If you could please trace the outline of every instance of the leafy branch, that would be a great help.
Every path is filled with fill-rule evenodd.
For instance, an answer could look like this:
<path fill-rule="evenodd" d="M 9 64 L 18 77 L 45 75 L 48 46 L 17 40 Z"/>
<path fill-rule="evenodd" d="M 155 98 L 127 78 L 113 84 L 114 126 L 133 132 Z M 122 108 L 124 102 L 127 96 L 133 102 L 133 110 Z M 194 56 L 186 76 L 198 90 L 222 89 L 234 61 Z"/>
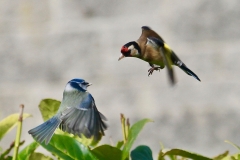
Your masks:
<path fill-rule="evenodd" d="M 57 129 L 50 142 L 48 145 L 34 141 L 28 145 L 19 152 L 19 150 L 24 141 L 20 141 L 22 131 L 23 119 L 27 118 L 32 116 L 29 114 L 23 113 L 24 106 L 20 105 L 20 114 L 13 114 L 0 121 L 0 140 L 11 130 L 17 125 L 17 130 L 16 137 L 15 141 L 11 143 L 10 147 L 0 154 L 0 160 L 17 160 L 15 159 L 22 160 L 30 159 L 39 160 L 52 160 L 54 159 L 41 153 L 35 151 L 40 145 L 48 151 L 54 156 L 58 159 L 67 159 L 72 160 L 76 159 L 97 160 L 143 160 L 153 160 L 152 152 L 149 146 L 143 145 L 137 146 L 134 150 L 132 147 L 142 129 L 149 122 L 153 121 L 149 119 L 143 119 L 135 123 L 131 127 L 129 118 L 125 118 L 124 114 L 120 114 L 121 130 L 122 130 L 123 140 L 121 140 L 115 145 L 104 144 L 98 146 L 97 143 L 93 145 L 91 144 L 92 139 L 88 139 L 85 137 L 80 137 L 69 134 Z M 162 146 L 158 155 L 158 160 L 185 160 L 189 159 L 200 160 L 240 160 L 240 147 L 232 142 L 225 141 L 235 147 L 238 151 L 238 153 L 230 156 L 228 151 L 227 151 L 212 158 L 207 157 L 181 149 L 167 149 Z M 51 99 L 45 99 L 40 102 L 39 108 L 41 112 L 44 121 L 45 121 L 54 115 L 57 111 L 61 102 Z M 13 156 L 9 155 L 14 148 Z"/>

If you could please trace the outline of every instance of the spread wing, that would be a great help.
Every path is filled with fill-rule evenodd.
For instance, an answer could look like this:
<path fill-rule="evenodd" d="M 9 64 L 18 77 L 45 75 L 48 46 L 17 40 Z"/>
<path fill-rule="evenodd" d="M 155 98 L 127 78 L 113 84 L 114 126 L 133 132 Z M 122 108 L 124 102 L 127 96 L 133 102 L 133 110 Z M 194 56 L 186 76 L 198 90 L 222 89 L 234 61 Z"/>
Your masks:
<path fill-rule="evenodd" d="M 149 27 L 147 26 L 142 26 L 142 31 L 141 35 L 137 41 L 136 41 L 139 45 L 139 46 L 141 49 L 141 54 L 144 55 L 146 50 L 146 46 L 145 46 L 147 42 L 147 38 L 152 37 L 158 38 L 159 39 L 164 42 L 164 40 L 154 31 Z"/>
<path fill-rule="evenodd" d="M 142 33 L 138 40 L 137 39 L 138 43 L 140 41 L 145 41 L 145 45 L 148 37 L 153 37 L 158 39 L 162 41 L 163 42 L 165 41 L 154 31 L 149 27 L 147 26 L 143 26 L 142 29 Z"/>
<path fill-rule="evenodd" d="M 104 132 L 107 128 L 107 124 L 103 121 L 106 121 L 106 118 L 97 110 L 94 99 L 93 98 L 90 93 L 87 93 L 87 94 L 83 99 L 81 103 L 77 106 L 73 106 L 69 107 L 64 111 L 63 112 L 61 117 L 62 121 L 60 125 L 60 129 L 69 133 L 80 136 L 81 138 L 81 134 L 88 138 L 94 137 L 95 140 L 100 140 Z"/>

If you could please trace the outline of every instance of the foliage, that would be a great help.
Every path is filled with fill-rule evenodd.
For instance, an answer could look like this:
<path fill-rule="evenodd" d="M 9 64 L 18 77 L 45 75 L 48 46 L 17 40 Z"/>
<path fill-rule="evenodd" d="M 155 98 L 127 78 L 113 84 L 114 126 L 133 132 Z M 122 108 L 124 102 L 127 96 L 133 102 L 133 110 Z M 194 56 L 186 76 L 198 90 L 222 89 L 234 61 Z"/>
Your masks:
<path fill-rule="evenodd" d="M 97 143 L 92 143 L 92 139 L 88 139 L 84 137 L 78 137 L 64 132 L 59 129 L 56 130 L 54 135 L 48 145 L 44 143 L 39 143 L 34 141 L 28 145 L 19 152 L 16 153 L 17 157 L 16 159 L 21 160 L 29 159 L 40 160 L 65 159 L 70 160 L 78 159 L 91 160 L 130 160 L 128 159 L 137 160 L 153 160 L 152 152 L 149 146 L 143 145 L 138 146 L 134 149 L 131 148 L 143 128 L 148 122 L 153 122 L 149 119 L 145 119 L 141 120 L 130 126 L 129 119 L 126 119 L 122 113 L 121 115 L 121 122 L 122 128 L 123 140 L 121 140 L 114 146 L 106 144 L 101 145 L 97 146 Z M 228 151 L 224 152 L 224 153 L 212 158 L 207 157 L 194 153 L 180 149 L 167 149 L 162 147 L 158 155 L 158 160 L 185 160 L 189 159 L 202 160 L 240 160 L 240 147 L 232 142 L 226 141 L 235 147 L 238 151 L 238 153 L 233 155 L 229 155 Z M 13 114 L 0 121 L 0 140 L 12 129 L 17 125 L 20 127 L 19 131 L 21 131 L 22 122 L 20 121 L 19 114 Z M 44 121 L 52 117 L 57 111 L 61 102 L 51 99 L 45 99 L 40 102 L 39 108 L 41 112 Z M 11 151 L 16 145 L 16 141 L 19 141 L 18 147 L 22 147 L 21 146 L 25 141 L 20 142 L 20 138 L 19 139 L 15 138 L 15 146 L 13 141 L 7 150 L 3 151 L 1 146 L 0 149 L 0 160 L 9 160 L 15 157 L 10 155 Z M 35 151 L 40 146 L 41 146 L 51 153 L 55 157 L 50 157 Z M 22 120 L 26 118 L 31 117 L 31 114 L 22 113 Z M 21 133 L 20 135 L 18 132 L 16 137 L 20 137 Z"/>
<path fill-rule="evenodd" d="M 16 113 L 8 116 L 4 119 L 0 121 L 0 129 L 1 127 L 0 134 L 0 141 L 4 136 L 4 135 L 10 131 L 16 126 L 18 121 L 19 115 L 20 114 Z M 32 116 L 29 114 L 23 114 L 23 119 L 30 117 Z"/>

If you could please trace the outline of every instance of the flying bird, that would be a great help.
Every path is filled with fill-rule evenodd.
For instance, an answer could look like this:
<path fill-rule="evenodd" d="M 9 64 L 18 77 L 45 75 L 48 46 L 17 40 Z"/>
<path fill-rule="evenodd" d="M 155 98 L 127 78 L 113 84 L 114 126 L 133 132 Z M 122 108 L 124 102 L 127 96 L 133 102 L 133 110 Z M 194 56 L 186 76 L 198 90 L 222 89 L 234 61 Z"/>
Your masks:
<path fill-rule="evenodd" d="M 63 93 L 63 98 L 59 108 L 56 114 L 50 119 L 36 127 L 27 132 L 32 135 L 35 140 L 41 143 L 45 141 L 45 145 L 49 143 L 55 131 L 58 127 L 62 130 L 69 133 L 76 135 L 80 137 L 83 135 L 88 138 L 92 138 L 97 141 L 101 139 L 104 134 L 104 130 L 106 130 L 107 126 L 105 122 L 103 122 L 107 120 L 104 115 L 99 112 L 96 107 L 95 101 L 91 94 L 87 91 L 87 87 L 92 84 L 85 81 L 86 80 L 76 78 L 69 81 L 67 84 Z"/>
<path fill-rule="evenodd" d="M 148 71 L 148 76 L 152 75 L 154 71 L 154 70 L 158 70 L 162 69 L 166 66 L 167 68 L 170 81 L 173 85 L 175 82 L 175 78 L 173 69 L 172 65 L 178 66 L 180 68 L 187 74 L 191 76 L 192 76 L 199 81 L 201 81 L 196 74 L 189 69 L 177 56 L 174 52 L 157 33 L 149 27 L 147 26 L 143 26 L 142 29 L 142 33 L 138 40 L 129 42 L 122 46 L 121 50 L 121 54 L 118 60 L 120 60 L 124 58 L 125 57 L 133 57 L 141 59 L 147 62 L 148 62 L 151 67 Z"/>

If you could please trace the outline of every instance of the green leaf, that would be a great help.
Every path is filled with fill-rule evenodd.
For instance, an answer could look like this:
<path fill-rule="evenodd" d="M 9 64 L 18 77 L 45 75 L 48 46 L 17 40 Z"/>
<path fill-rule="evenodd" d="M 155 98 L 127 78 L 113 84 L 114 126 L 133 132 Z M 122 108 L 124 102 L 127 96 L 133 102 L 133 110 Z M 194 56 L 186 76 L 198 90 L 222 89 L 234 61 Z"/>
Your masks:
<path fill-rule="evenodd" d="M 19 113 L 15 113 L 15 114 L 10 115 L 4 119 L 0 121 L 0 129 L 1 127 L 0 134 L 0 140 L 2 139 L 4 135 L 12 129 L 13 129 L 16 124 L 17 124 L 19 117 Z M 25 113 L 23 115 L 23 119 L 27 118 L 32 116 L 32 115 Z"/>
<path fill-rule="evenodd" d="M 39 108 L 41 112 L 44 122 L 45 121 L 53 117 L 57 112 L 61 103 L 62 102 L 52 99 L 44 99 L 40 102 L 39 107 Z"/>
<path fill-rule="evenodd" d="M 116 144 L 116 148 L 121 149 L 124 143 L 123 141 L 118 141 L 117 146 Z"/>
<path fill-rule="evenodd" d="M 103 145 L 98 147 L 97 147 L 92 150 L 92 152 L 98 159 L 103 160 L 121 160 L 122 151 L 120 149 L 113 147 L 109 145 Z"/>
<path fill-rule="evenodd" d="M 230 151 L 227 151 L 213 158 L 213 160 L 221 160 L 227 156 L 229 152 Z"/>
<path fill-rule="evenodd" d="M 139 133 L 142 129 L 146 123 L 151 122 L 153 121 L 149 119 L 144 119 L 142 120 L 141 120 L 136 123 L 130 128 L 128 138 L 125 145 L 124 144 L 122 159 L 125 160 L 129 155 L 129 153 L 133 144 Z"/>
<path fill-rule="evenodd" d="M 70 137 L 63 135 L 59 135 L 55 134 L 52 138 L 49 144 L 47 146 L 45 143 L 41 143 L 42 146 L 46 149 L 59 157 L 63 159 L 71 160 L 72 159 L 91 160 L 96 160 L 95 156 L 92 154 L 88 148 L 76 140 Z"/>
<path fill-rule="evenodd" d="M 165 155 L 174 156 L 181 156 L 187 158 L 198 160 L 212 160 L 212 159 L 198 154 L 189 152 L 184 150 L 178 149 L 171 149 L 171 150 L 164 152 L 163 152 L 162 156 L 157 159 L 165 159 L 163 158 Z"/>
<path fill-rule="evenodd" d="M 237 159 L 233 156 L 231 156 L 231 159 L 234 160 L 240 160 L 238 159 Z"/>
<path fill-rule="evenodd" d="M 83 135 L 82 134 L 80 138 L 78 135 L 74 135 L 63 131 L 61 129 L 57 128 L 55 132 L 53 133 L 63 135 L 73 138 L 86 146 L 91 146 L 93 147 L 97 145 L 97 143 L 102 139 L 100 139 L 97 141 L 95 141 L 93 137 L 91 138 L 87 138 Z"/>
<path fill-rule="evenodd" d="M 29 159 L 30 155 L 36 150 L 39 145 L 37 142 L 32 142 L 32 143 L 25 147 L 18 155 L 18 160 L 24 160 Z"/>
<path fill-rule="evenodd" d="M 238 152 L 237 154 L 229 155 L 225 157 L 222 159 L 220 160 L 240 160 L 240 154 Z M 215 160 L 215 159 L 214 158 L 214 160 Z"/>
<path fill-rule="evenodd" d="M 33 152 L 29 158 L 29 160 L 54 160 L 52 158 L 44 155 L 42 153 L 34 152 L 34 154 Z"/>
<path fill-rule="evenodd" d="M 131 159 L 134 160 L 153 160 L 152 153 L 151 149 L 147 146 L 143 145 L 142 145 L 140 146 L 139 146 L 132 151 L 131 154 Z"/>
<path fill-rule="evenodd" d="M 88 138 L 86 137 L 82 134 L 80 138 L 78 135 L 73 136 L 73 138 L 86 146 L 88 146 L 95 147 L 101 139 L 103 137 L 99 137 L 101 138 L 97 140 L 94 139 L 94 137 Z"/>

